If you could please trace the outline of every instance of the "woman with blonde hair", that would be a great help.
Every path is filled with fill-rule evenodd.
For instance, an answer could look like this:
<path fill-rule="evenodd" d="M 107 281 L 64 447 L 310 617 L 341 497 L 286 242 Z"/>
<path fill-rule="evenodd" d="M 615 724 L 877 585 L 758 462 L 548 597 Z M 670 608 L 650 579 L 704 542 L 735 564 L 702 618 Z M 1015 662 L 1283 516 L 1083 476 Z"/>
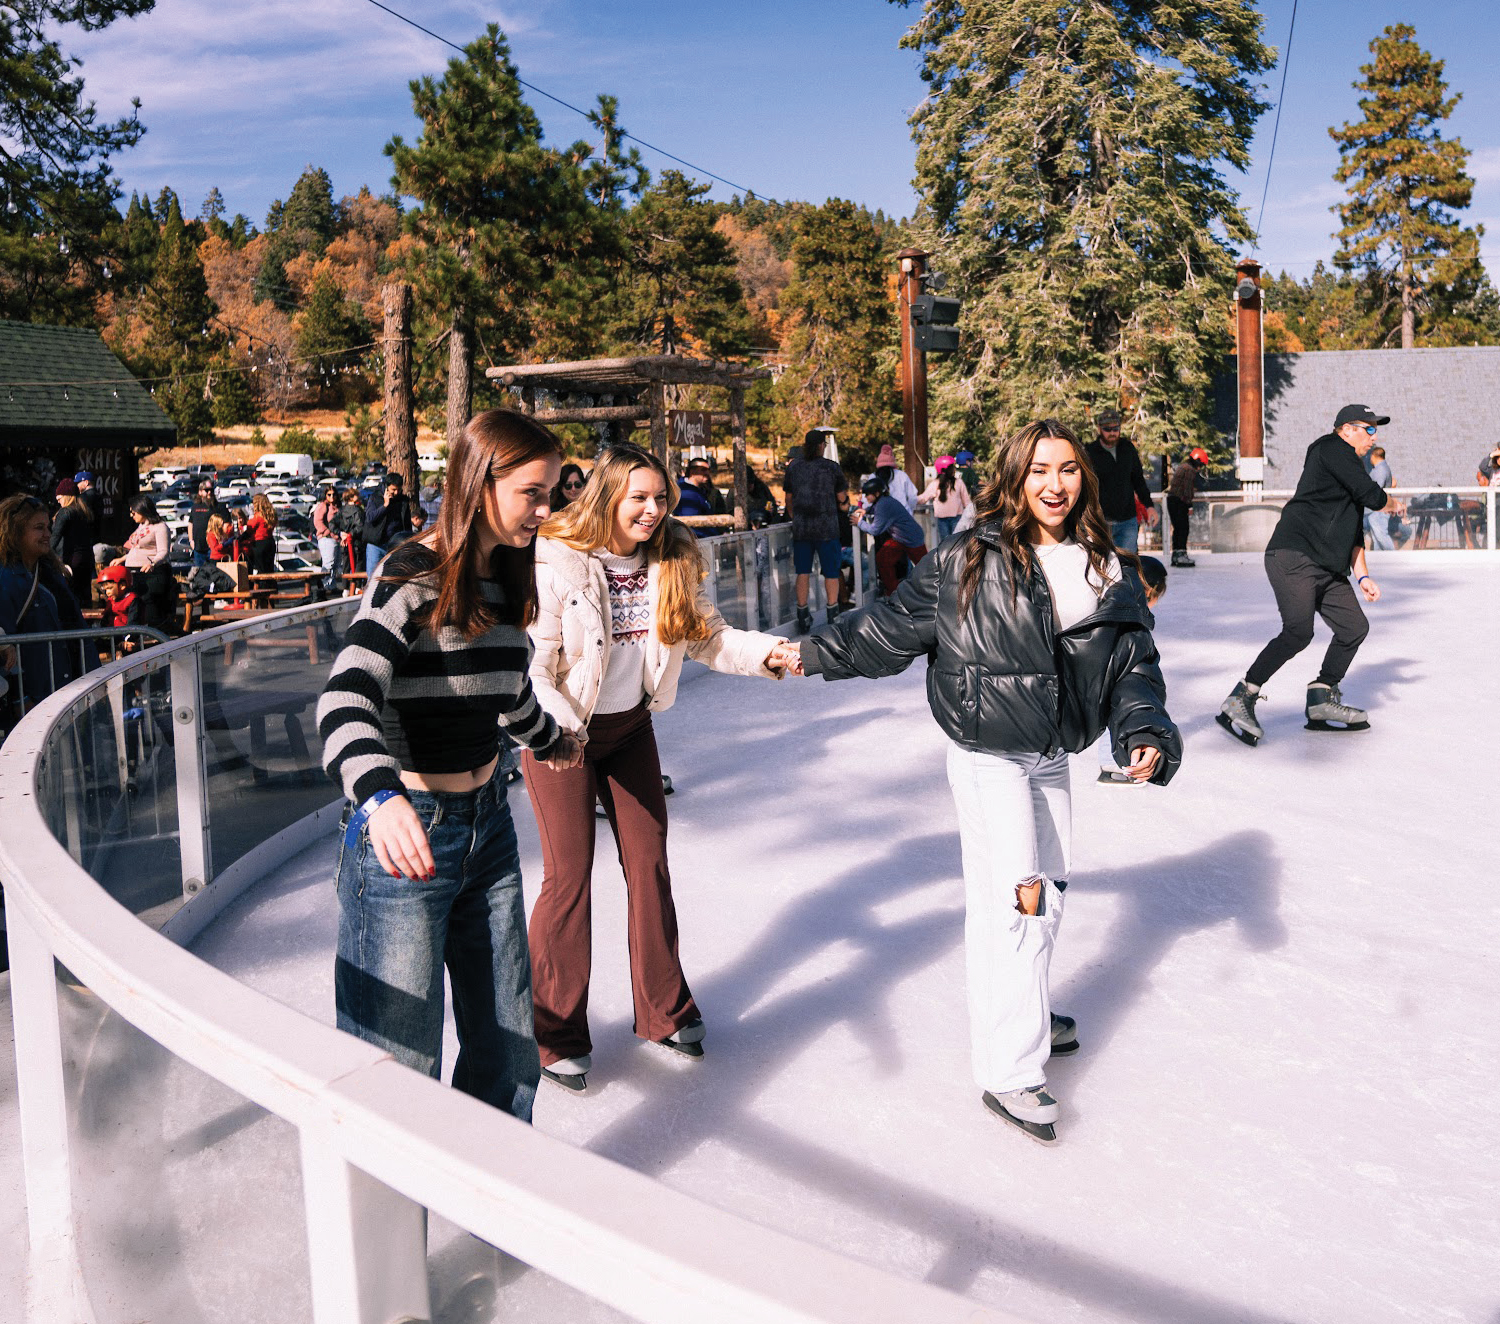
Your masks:
<path fill-rule="evenodd" d="M 249 520 L 250 540 L 248 560 L 250 571 L 257 574 L 270 574 L 275 572 L 275 530 L 277 523 L 277 515 L 268 498 L 262 493 L 256 493 L 252 500 L 252 514 Z"/>
<path fill-rule="evenodd" d="M 677 922 L 666 855 L 667 816 L 652 715 L 672 706 L 684 658 L 690 657 L 720 672 L 774 678 L 797 661 L 797 651 L 775 636 L 731 629 L 710 604 L 703 589 L 705 567 L 690 530 L 669 517 L 678 492 L 658 458 L 632 445 L 603 450 L 580 497 L 545 525 L 537 544 L 538 611 L 529 631 L 535 650 L 530 675 L 539 701 L 561 727 L 585 740 L 582 767 L 550 768 L 527 752 L 522 767 L 541 833 L 545 875 L 530 923 L 537 1036 L 544 1076 L 576 1092 L 585 1089 L 592 1047 L 587 1018 L 591 950 L 590 893 L 597 799 L 602 804 L 616 840 L 626 879 L 635 1034 L 691 1057 L 702 1057 L 703 1024 L 679 962 Z"/>
<path fill-rule="evenodd" d="M 1046 1061 L 1079 1048 L 1074 1020 L 1051 1012 L 1048 974 L 1070 869 L 1072 825 L 1069 754 L 1087 749 L 1107 726 L 1118 761 L 1132 782 L 1168 782 L 1180 761 L 1182 740 L 1169 714 L 1136 556 L 1115 549 L 1099 503 L 1097 482 L 1076 435 L 1055 420 L 1030 423 L 998 446 L 994 477 L 978 495 L 974 528 L 948 538 L 888 597 L 827 624 L 801 646 L 804 671 L 831 679 L 896 675 L 920 657 L 928 660 L 928 700 L 948 741 L 947 774 L 957 811 L 966 899 L 965 939 L 972 1067 L 985 1107 L 1042 1142 L 1053 1143 L 1060 1105 L 1046 1090 Z"/>

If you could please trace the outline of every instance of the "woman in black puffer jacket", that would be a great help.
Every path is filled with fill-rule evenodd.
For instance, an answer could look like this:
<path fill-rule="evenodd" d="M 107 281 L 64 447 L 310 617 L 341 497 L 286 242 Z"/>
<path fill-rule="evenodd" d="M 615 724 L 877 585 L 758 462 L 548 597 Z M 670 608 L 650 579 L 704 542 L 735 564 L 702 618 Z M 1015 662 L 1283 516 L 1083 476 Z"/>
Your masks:
<path fill-rule="evenodd" d="M 832 679 L 894 675 L 924 654 L 929 660 L 927 691 L 932 712 L 949 739 L 948 774 L 958 811 L 966 887 L 966 952 L 974 1072 L 987 1107 L 1043 1141 L 1054 1141 L 1058 1104 L 1044 1089 L 1048 1055 L 1077 1050 L 1074 1022 L 1051 1014 L 1047 976 L 1070 866 L 1071 814 L 1068 755 L 1087 749 L 1108 725 L 1117 756 L 1133 780 L 1166 784 L 1180 763 L 1181 740 L 1165 708 L 1165 690 L 1135 557 L 1114 549 L 1098 503 L 1096 482 L 1077 438 L 1064 426 L 1049 420 L 1028 425 L 1000 445 L 994 478 L 977 499 L 975 528 L 944 543 L 886 600 L 836 619 L 802 644 L 804 670 Z"/>

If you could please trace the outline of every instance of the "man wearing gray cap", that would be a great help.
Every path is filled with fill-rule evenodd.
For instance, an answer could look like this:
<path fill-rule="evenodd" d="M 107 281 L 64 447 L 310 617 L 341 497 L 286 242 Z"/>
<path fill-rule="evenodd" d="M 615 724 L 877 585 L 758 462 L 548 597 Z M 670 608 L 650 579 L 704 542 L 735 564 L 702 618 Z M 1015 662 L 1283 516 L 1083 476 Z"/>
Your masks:
<path fill-rule="evenodd" d="M 1319 614 L 1334 632 L 1318 675 L 1307 687 L 1306 729 L 1325 731 L 1368 729 L 1367 713 L 1343 703 L 1339 686 L 1368 630 L 1368 622 L 1348 578 L 1352 571 L 1360 594 L 1371 604 L 1379 599 L 1381 590 L 1367 571 L 1363 534 L 1363 511 L 1384 509 L 1388 499 L 1384 490 L 1367 475 L 1361 460 L 1374 444 L 1378 428 L 1391 421 L 1362 404 L 1343 406 L 1335 418 L 1334 431 L 1317 439 L 1308 449 L 1296 492 L 1283 509 L 1265 553 L 1265 563 L 1282 622 L 1281 632 L 1262 650 L 1222 706 L 1216 720 L 1244 743 L 1255 746 L 1265 733 L 1254 713 L 1262 684 L 1312 641 L 1314 616 Z"/>

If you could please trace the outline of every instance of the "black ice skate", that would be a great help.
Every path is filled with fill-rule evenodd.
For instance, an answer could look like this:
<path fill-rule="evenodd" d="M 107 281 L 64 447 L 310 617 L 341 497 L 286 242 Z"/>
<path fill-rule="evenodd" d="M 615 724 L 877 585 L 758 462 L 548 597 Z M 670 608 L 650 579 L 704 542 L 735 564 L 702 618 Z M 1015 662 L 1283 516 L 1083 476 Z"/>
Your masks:
<path fill-rule="evenodd" d="M 700 1059 L 704 1056 L 703 1041 L 705 1034 L 705 1028 L 701 1019 L 696 1019 L 677 1029 L 672 1035 L 656 1042 L 662 1046 L 689 1058 Z"/>
<path fill-rule="evenodd" d="M 796 633 L 805 634 L 809 632 L 812 626 L 813 615 L 809 607 L 798 607 L 796 615 Z"/>
<path fill-rule="evenodd" d="M 1174 568 L 1195 568 L 1196 562 L 1190 557 L 1186 551 L 1173 551 L 1170 564 Z"/>
<path fill-rule="evenodd" d="M 1080 1047 L 1076 1031 L 1076 1022 L 1073 1018 L 1055 1013 L 1051 1013 L 1051 1056 L 1066 1056 L 1077 1052 Z"/>
<path fill-rule="evenodd" d="M 1261 696 L 1259 692 L 1251 693 L 1246 682 L 1242 680 L 1225 700 L 1214 720 L 1239 741 L 1253 747 L 1263 738 L 1264 731 L 1255 714 L 1255 705 Z"/>
<path fill-rule="evenodd" d="M 982 1099 L 985 1106 L 1003 1120 L 1013 1125 L 1035 1140 L 1045 1145 L 1054 1145 L 1057 1141 L 1055 1123 L 1060 1111 L 1057 1101 L 1047 1092 L 1044 1086 L 1034 1086 L 997 1095 L 988 1091 L 983 1092 Z"/>
<path fill-rule="evenodd" d="M 1343 703 L 1339 686 L 1314 683 L 1308 686 L 1306 698 L 1306 730 L 1331 732 L 1368 730 L 1370 725 L 1365 711 Z"/>

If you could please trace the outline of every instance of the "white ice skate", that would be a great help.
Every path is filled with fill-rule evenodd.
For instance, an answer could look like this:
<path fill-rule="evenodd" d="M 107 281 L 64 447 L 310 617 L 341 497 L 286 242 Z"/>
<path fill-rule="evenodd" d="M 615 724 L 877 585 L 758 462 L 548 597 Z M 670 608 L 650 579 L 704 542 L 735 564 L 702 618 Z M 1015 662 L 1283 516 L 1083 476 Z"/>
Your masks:
<path fill-rule="evenodd" d="M 1060 1112 L 1059 1104 L 1047 1091 L 1044 1084 L 1000 1093 L 984 1092 L 982 1100 L 988 1109 L 1042 1144 L 1053 1145 L 1057 1140 L 1055 1124 Z"/>
<path fill-rule="evenodd" d="M 591 1054 L 586 1054 L 576 1058 L 562 1060 L 542 1068 L 542 1077 L 574 1093 L 583 1093 L 587 1087 L 586 1073 L 591 1069 Z"/>

